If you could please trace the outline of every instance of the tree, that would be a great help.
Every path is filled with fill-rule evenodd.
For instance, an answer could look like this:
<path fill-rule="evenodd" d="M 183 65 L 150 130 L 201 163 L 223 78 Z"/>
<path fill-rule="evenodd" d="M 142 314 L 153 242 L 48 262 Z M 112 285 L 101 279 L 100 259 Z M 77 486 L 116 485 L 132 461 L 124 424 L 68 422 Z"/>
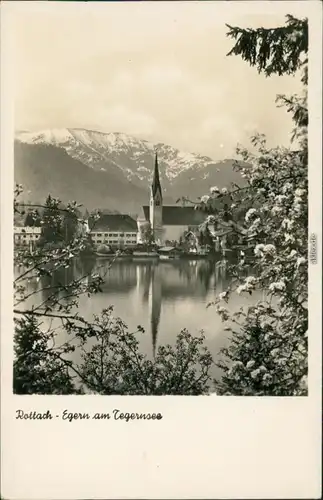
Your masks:
<path fill-rule="evenodd" d="M 217 394 L 248 395 L 307 395 L 307 339 L 308 319 L 307 296 L 307 248 L 308 186 L 307 182 L 308 164 L 307 137 L 307 65 L 308 35 L 307 20 L 299 20 L 287 15 L 286 26 L 272 29 L 243 29 L 229 26 L 228 35 L 237 41 L 228 55 L 238 55 L 268 76 L 275 74 L 293 74 L 301 69 L 301 80 L 304 87 L 302 95 L 290 97 L 277 96 L 278 105 L 285 105 L 292 115 L 294 126 L 290 147 L 267 148 L 265 136 L 258 134 L 251 139 L 256 152 L 239 147 L 237 151 L 248 167 L 237 167 L 248 184 L 243 188 L 234 186 L 229 193 L 231 201 L 228 211 L 233 215 L 230 221 L 221 220 L 221 225 L 230 228 L 231 232 L 247 238 L 253 250 L 253 270 L 250 275 L 250 266 L 243 257 L 238 263 L 229 267 L 233 280 L 231 285 L 214 303 L 224 322 L 231 321 L 226 329 L 232 332 L 231 343 L 222 351 L 223 359 L 219 364 L 225 374 L 216 384 Z M 228 302 L 231 293 L 252 294 L 258 288 L 265 292 L 265 298 L 252 306 L 231 315 L 221 302 Z M 241 210 L 241 204 L 248 208 L 243 223 L 238 223 L 237 210 Z M 204 202 L 209 208 L 217 194 L 212 192 Z"/>
<path fill-rule="evenodd" d="M 141 234 L 142 242 L 146 245 L 150 246 L 154 244 L 155 241 L 154 236 L 154 235 L 150 222 L 146 222 L 146 223 L 142 225 L 141 230 Z"/>
<path fill-rule="evenodd" d="M 61 229 L 62 236 L 65 242 L 67 243 L 71 242 L 76 235 L 79 228 L 79 222 L 81 215 L 80 211 L 75 209 L 74 211 L 67 211 L 64 213 L 62 222 Z"/>
<path fill-rule="evenodd" d="M 33 210 L 32 209 L 28 210 L 27 215 L 24 222 L 24 226 L 27 227 L 40 227 L 41 217 L 37 209 Z"/>
<path fill-rule="evenodd" d="M 13 370 L 14 392 L 18 394 L 71 394 L 76 392 L 66 365 L 55 355 L 55 351 L 48 352 L 48 339 L 41 331 L 35 316 L 30 316 L 24 319 L 20 318 L 16 319 L 16 323 L 14 341 L 14 347 L 15 357 Z M 48 338 L 53 338 L 52 332 Z"/>
<path fill-rule="evenodd" d="M 46 200 L 43 214 L 42 219 L 42 237 L 46 243 L 57 243 L 63 241 L 63 234 L 62 230 L 63 216 L 61 211 L 59 207 L 60 200 L 54 198 L 49 194 Z"/>

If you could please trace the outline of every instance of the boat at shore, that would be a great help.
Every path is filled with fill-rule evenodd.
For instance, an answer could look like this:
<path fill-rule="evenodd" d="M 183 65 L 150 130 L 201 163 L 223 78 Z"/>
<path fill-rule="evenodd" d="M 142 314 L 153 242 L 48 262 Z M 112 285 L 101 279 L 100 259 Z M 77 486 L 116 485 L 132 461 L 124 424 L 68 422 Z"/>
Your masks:
<path fill-rule="evenodd" d="M 169 255 L 159 255 L 159 260 L 161 261 L 176 260 L 181 258 L 179 256 Z"/>

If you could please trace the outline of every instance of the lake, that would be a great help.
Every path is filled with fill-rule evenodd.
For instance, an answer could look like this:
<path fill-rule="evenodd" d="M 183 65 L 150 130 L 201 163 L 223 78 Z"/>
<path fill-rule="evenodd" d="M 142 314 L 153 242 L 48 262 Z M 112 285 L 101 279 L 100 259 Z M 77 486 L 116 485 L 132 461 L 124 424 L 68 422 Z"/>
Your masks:
<path fill-rule="evenodd" d="M 140 350 L 151 358 L 155 349 L 162 344 L 174 344 L 177 334 L 185 327 L 193 336 L 203 330 L 206 337 L 206 344 L 210 350 L 215 361 L 219 359 L 219 350 L 227 344 L 228 332 L 224 331 L 225 325 L 212 306 L 207 309 L 207 304 L 215 299 L 217 295 L 227 287 L 229 280 L 225 266 L 222 261 L 202 260 L 172 260 L 168 261 L 140 260 L 118 260 L 112 263 L 107 259 L 79 259 L 73 261 L 71 266 L 56 273 L 51 283 L 60 281 L 66 284 L 91 272 L 100 274 L 105 280 L 101 292 L 90 297 L 80 296 L 79 311 L 89 321 L 93 314 L 98 314 L 110 305 L 114 305 L 114 314 L 122 319 L 127 324 L 130 331 L 135 331 L 140 324 L 145 330 L 145 334 L 140 334 Z M 234 293 L 227 308 L 232 312 L 256 300 L 258 296 L 244 297 Z M 48 298 L 47 291 L 40 291 L 41 296 L 37 294 L 30 298 L 27 307 L 38 304 Z M 40 283 L 31 283 L 30 287 L 36 290 L 49 285 L 42 279 Z M 214 366 L 213 374 L 218 376 L 218 369 Z M 76 362 L 79 354 L 74 352 L 73 357 Z"/>

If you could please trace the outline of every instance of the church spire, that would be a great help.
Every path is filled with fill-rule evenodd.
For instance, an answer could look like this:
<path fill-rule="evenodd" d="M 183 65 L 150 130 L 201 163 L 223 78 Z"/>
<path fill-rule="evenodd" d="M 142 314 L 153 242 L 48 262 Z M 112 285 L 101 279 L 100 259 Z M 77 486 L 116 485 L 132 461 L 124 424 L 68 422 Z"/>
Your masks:
<path fill-rule="evenodd" d="M 155 154 L 155 161 L 153 177 L 152 186 L 152 195 L 155 197 L 158 191 L 159 191 L 161 198 L 162 196 L 162 191 L 160 182 L 158 165 L 157 152 Z"/>

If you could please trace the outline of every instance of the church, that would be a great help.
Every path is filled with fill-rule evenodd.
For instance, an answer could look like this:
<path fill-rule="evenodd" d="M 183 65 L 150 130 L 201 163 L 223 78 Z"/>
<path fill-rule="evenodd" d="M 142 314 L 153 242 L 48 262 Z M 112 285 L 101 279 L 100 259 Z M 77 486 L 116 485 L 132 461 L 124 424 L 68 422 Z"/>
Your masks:
<path fill-rule="evenodd" d="M 143 206 L 143 216 L 137 219 L 139 240 L 143 241 L 142 232 L 142 228 L 149 223 L 155 242 L 159 245 L 164 245 L 168 242 L 180 240 L 188 230 L 193 231 L 205 220 L 205 213 L 195 210 L 193 206 L 168 205 L 164 205 L 159 173 L 157 154 L 156 153 L 152 184 L 150 190 L 150 204 Z"/>

